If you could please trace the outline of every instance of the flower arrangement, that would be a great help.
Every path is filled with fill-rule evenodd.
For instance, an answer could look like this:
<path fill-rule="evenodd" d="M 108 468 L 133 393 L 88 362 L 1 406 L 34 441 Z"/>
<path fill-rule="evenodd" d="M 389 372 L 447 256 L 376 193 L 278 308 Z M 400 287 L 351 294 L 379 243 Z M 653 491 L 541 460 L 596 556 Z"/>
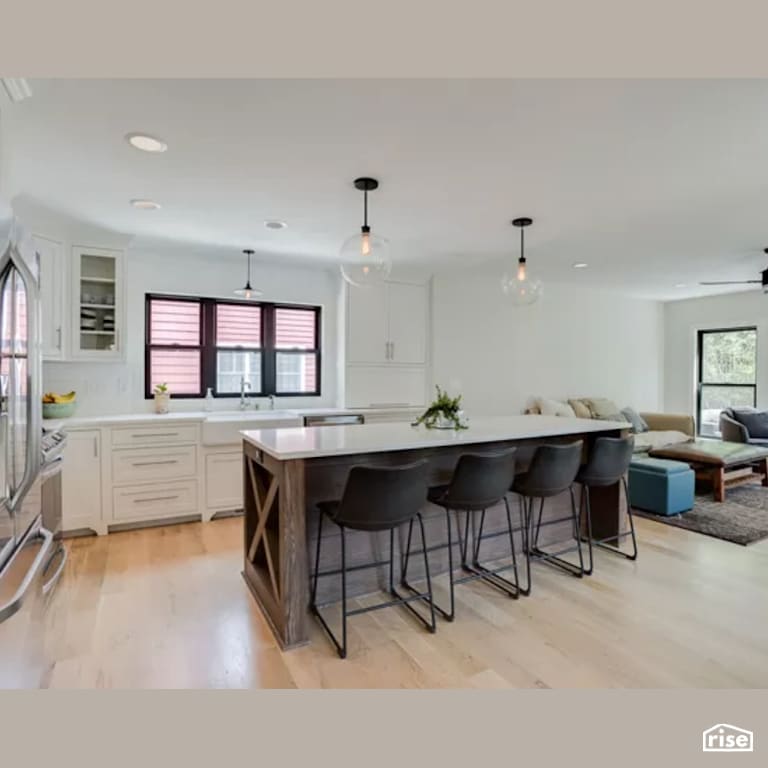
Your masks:
<path fill-rule="evenodd" d="M 422 424 L 427 428 L 450 429 L 460 430 L 469 428 L 462 420 L 463 412 L 460 407 L 461 395 L 454 398 L 450 397 L 447 392 L 436 385 L 437 397 L 420 417 L 413 423 L 414 427 Z"/>

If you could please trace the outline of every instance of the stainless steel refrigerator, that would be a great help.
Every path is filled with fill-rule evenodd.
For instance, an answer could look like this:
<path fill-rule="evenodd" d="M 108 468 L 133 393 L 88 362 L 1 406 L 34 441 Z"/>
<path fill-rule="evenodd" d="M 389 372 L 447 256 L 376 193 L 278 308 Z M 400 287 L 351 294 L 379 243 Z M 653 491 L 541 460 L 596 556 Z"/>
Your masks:
<path fill-rule="evenodd" d="M 42 495 L 40 470 L 41 466 L 41 380 L 42 372 L 38 257 L 33 245 L 15 220 L 0 221 L 0 641 L 9 633 L 8 627 L 14 624 L 16 614 L 42 592 L 40 579 L 50 556 L 53 545 L 53 534 L 43 526 L 41 517 Z M 6 655 L 7 648 L 0 642 L 0 671 L 9 660 Z"/>

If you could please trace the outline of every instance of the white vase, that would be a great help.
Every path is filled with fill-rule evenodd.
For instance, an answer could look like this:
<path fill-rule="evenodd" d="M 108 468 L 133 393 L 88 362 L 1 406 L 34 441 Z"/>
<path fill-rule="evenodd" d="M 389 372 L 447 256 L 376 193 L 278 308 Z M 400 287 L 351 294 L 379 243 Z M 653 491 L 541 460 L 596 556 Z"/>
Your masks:
<path fill-rule="evenodd" d="M 169 412 L 170 406 L 170 393 L 165 392 L 165 393 L 154 393 L 155 412 L 159 414 L 165 414 Z"/>

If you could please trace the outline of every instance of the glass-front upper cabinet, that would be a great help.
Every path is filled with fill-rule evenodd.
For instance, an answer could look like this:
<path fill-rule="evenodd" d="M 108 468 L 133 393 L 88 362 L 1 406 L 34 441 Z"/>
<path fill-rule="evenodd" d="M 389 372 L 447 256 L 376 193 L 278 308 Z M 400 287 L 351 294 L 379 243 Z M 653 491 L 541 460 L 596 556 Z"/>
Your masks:
<path fill-rule="evenodd" d="M 124 312 L 123 251 L 75 246 L 73 250 L 72 267 L 72 315 L 71 320 L 72 358 L 111 361 L 124 359 Z"/>

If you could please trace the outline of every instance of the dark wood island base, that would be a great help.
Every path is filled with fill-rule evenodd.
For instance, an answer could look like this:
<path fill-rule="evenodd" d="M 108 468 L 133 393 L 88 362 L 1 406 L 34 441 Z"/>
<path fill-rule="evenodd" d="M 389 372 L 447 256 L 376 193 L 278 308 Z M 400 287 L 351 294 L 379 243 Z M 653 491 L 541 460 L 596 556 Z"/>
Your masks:
<path fill-rule="evenodd" d="M 246 434 L 243 444 L 244 478 L 244 565 L 243 576 L 283 649 L 295 648 L 309 642 L 309 576 L 317 525 L 316 502 L 341 497 L 350 466 L 359 465 L 391 466 L 427 458 L 431 485 L 447 482 L 461 453 L 484 452 L 515 446 L 518 452 L 518 472 L 524 472 L 537 444 L 583 440 L 585 459 L 596 437 L 627 435 L 626 424 L 611 422 L 592 424 L 583 420 L 558 418 L 552 436 L 489 440 L 486 435 L 474 443 L 469 429 L 459 440 L 443 439 L 438 444 L 421 447 L 360 452 L 344 447 L 324 456 L 322 447 L 295 458 L 296 450 L 277 451 L 274 444 L 291 436 L 276 433 L 306 433 L 308 429 L 261 430 Z M 348 596 L 357 596 L 374 592 L 386 583 L 387 571 L 383 563 L 388 557 L 389 537 L 361 533 L 349 538 L 348 558 L 364 562 L 381 561 L 382 566 L 369 572 L 355 571 L 348 580 Z M 609 539 L 625 529 L 626 510 L 623 496 L 618 485 L 592 491 L 592 521 L 594 538 Z M 433 575 L 447 572 L 448 562 L 444 511 L 425 502 L 423 513 L 429 548 L 430 567 Z M 323 535 L 323 569 L 339 567 L 339 532 L 327 525 Z M 385 447 L 396 427 L 412 431 L 408 425 L 315 426 L 308 431 L 380 430 Z M 542 528 L 541 546 L 569 537 L 568 522 Z M 335 579 L 325 578 L 318 592 L 319 602 L 332 602 L 341 596 Z M 545 506 L 545 517 L 562 517 L 570 502 L 566 494 Z M 489 511 L 484 533 L 494 534 L 493 523 L 505 521 L 503 504 Z M 488 560 L 508 549 L 508 539 L 488 537 Z M 590 425 L 589 431 L 562 432 L 567 422 Z M 515 426 L 522 419 L 542 420 L 548 417 L 516 417 Z M 414 581 L 422 575 L 414 568 Z M 514 511 L 519 501 L 510 499 Z"/>

